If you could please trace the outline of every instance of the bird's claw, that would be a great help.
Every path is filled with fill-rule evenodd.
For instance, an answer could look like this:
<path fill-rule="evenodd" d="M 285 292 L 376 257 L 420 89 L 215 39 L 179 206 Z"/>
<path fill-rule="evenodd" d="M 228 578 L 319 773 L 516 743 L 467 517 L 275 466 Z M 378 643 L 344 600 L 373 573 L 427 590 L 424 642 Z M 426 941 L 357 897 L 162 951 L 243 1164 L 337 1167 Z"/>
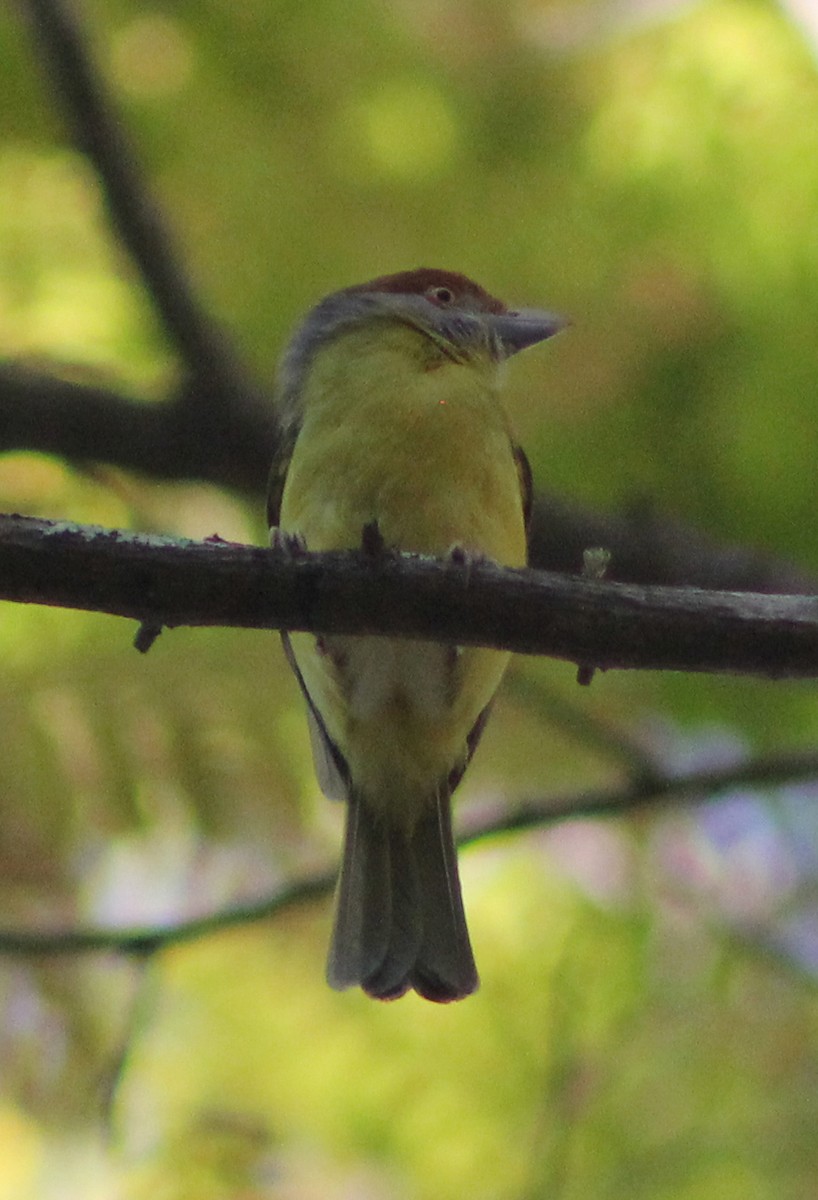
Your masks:
<path fill-rule="evenodd" d="M 277 526 L 270 528 L 270 544 L 272 549 L 277 550 L 291 558 L 297 558 L 307 553 L 307 544 L 305 538 L 299 533 L 283 531 Z"/>
<path fill-rule="evenodd" d="M 459 543 L 454 543 L 447 552 L 446 558 L 452 565 L 460 567 L 469 568 L 476 566 L 488 561 L 485 555 L 470 550 L 466 547 Z"/>
<path fill-rule="evenodd" d="M 377 517 L 363 525 L 361 532 L 361 549 L 364 555 L 371 558 L 381 558 L 387 553 L 387 546 L 380 529 Z"/>

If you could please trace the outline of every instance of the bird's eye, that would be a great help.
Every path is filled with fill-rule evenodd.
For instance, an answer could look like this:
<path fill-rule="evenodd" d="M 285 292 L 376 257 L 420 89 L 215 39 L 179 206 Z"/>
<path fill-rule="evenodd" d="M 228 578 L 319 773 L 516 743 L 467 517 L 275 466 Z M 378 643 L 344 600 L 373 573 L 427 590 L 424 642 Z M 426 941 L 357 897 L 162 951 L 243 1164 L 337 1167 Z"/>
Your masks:
<path fill-rule="evenodd" d="M 427 296 L 431 301 L 444 306 L 451 304 L 454 299 L 454 294 L 452 290 L 445 286 L 439 286 L 428 289 Z"/>

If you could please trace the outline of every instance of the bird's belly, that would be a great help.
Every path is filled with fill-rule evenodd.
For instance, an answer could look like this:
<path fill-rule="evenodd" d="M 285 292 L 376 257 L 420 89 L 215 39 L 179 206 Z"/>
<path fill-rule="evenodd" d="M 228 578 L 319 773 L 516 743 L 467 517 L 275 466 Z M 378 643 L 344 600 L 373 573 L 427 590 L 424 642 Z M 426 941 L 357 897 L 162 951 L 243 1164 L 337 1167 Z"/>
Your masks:
<path fill-rule="evenodd" d="M 450 712 L 458 653 L 455 648 L 435 643 L 377 638 L 338 639 L 334 654 L 342 680 L 350 721 L 364 723 L 379 719 L 391 709 L 400 710 L 432 723 L 440 720 Z"/>
<path fill-rule="evenodd" d="M 308 634 L 291 635 L 296 660 L 308 691 L 324 719 L 330 739 L 342 749 L 354 784 L 374 803 L 414 811 L 420 798 L 429 800 L 457 762 L 464 761 L 468 734 L 495 692 L 508 660 L 508 654 L 485 649 L 379 637 L 334 637 L 317 639 Z"/>

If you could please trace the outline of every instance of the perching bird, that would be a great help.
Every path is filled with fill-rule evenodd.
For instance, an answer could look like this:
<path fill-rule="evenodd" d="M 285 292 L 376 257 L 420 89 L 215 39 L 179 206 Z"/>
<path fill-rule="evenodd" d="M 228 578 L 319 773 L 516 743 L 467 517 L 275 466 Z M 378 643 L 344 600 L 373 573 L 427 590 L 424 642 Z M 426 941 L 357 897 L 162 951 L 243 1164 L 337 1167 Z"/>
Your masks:
<path fill-rule="evenodd" d="M 425 268 L 376 279 L 329 295 L 308 314 L 286 349 L 277 378 L 283 443 L 271 475 L 268 515 L 274 539 L 296 537 L 312 552 L 360 547 L 365 526 L 375 530 L 387 547 L 441 557 L 456 552 L 512 566 L 525 566 L 531 476 L 525 456 L 515 444 L 499 398 L 502 362 L 511 355 L 556 333 L 565 322 L 547 312 L 513 312 L 462 274 Z M 327 972 L 332 987 L 359 985 L 371 996 L 392 1000 L 412 988 L 431 1001 L 451 1001 L 472 993 L 479 984 L 464 916 L 449 800 L 473 753 L 509 656 L 494 650 L 391 637 L 284 635 L 285 649 L 306 698 L 316 770 L 324 794 L 347 803 L 345 842 Z"/>

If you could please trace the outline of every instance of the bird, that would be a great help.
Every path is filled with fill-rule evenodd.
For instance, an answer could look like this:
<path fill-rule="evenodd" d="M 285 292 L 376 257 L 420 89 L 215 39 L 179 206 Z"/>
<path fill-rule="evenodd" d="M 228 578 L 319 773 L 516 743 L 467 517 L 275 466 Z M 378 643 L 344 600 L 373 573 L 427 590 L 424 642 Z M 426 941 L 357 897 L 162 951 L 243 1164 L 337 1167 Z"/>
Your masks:
<path fill-rule="evenodd" d="M 278 365 L 275 393 L 281 437 L 270 475 L 267 516 L 273 544 L 312 552 L 360 548 L 368 533 L 386 550 L 523 567 L 527 559 L 527 527 L 531 505 L 531 471 L 499 399 L 506 359 L 558 332 L 566 323 L 553 313 L 531 309 L 513 311 L 463 273 L 418 267 L 332 292 L 311 309 L 292 336 Z M 390 637 L 326 635 L 283 633 L 283 646 L 306 702 L 317 781 L 326 796 L 346 803 L 345 832 L 326 978 L 338 990 L 359 986 L 371 997 L 392 1001 L 410 990 L 441 1004 L 474 993 L 479 981 L 466 922 L 452 827 L 451 798 L 476 747 L 510 655 L 493 649 Z"/>

